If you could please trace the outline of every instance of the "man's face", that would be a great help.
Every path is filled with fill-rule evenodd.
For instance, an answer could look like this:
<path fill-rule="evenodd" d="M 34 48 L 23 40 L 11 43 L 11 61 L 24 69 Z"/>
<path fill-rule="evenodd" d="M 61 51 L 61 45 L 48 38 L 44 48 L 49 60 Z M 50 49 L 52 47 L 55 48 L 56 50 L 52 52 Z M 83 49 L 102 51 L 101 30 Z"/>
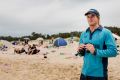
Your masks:
<path fill-rule="evenodd" d="M 88 23 L 90 26 L 94 26 L 98 24 L 99 24 L 99 18 L 94 14 L 88 14 L 87 17 Z"/>

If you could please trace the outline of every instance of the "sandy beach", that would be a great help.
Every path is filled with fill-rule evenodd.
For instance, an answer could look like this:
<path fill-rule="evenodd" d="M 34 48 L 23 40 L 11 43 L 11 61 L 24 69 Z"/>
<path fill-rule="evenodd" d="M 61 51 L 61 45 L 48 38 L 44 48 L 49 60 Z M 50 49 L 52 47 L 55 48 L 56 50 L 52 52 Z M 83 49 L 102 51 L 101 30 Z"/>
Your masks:
<path fill-rule="evenodd" d="M 41 50 L 38 54 L 34 55 L 21 54 L 21 55 L 13 53 L 13 48 L 11 48 L 7 51 L 2 52 L 1 50 L 0 55 L 0 80 L 79 80 L 80 75 L 82 67 L 83 62 L 83 58 L 81 57 L 75 57 L 74 54 L 76 51 L 78 44 L 77 42 L 72 43 L 74 44 L 70 44 L 65 47 L 56 48 L 50 47 L 52 48 L 47 48 L 39 47 L 40 51 Z M 109 80 L 120 80 L 120 59 L 120 55 L 116 56 L 118 57 L 113 58 L 109 58 L 109 65 L 108 69 L 109 75 Z M 47 52 L 48 53 L 47 58 L 43 58 L 43 54 Z"/>

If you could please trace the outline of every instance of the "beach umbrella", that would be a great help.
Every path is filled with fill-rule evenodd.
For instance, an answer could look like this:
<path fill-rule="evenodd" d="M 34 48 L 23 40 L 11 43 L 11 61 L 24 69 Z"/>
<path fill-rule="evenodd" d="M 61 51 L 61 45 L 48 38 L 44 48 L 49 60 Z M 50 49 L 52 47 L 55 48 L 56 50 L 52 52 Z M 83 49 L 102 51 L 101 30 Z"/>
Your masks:
<path fill-rule="evenodd" d="M 22 39 L 29 40 L 30 40 L 30 38 L 24 38 Z"/>
<path fill-rule="evenodd" d="M 45 39 L 41 38 L 37 38 L 36 40 L 39 41 L 43 41 Z"/>

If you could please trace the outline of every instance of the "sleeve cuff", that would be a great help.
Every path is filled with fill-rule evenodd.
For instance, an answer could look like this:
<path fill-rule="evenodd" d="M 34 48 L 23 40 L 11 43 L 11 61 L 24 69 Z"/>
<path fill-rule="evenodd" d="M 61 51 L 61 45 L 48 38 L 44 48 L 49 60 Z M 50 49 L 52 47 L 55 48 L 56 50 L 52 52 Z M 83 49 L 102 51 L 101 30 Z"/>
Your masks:
<path fill-rule="evenodd" d="M 97 49 L 96 48 L 93 54 L 94 55 L 98 54 L 97 53 Z"/>

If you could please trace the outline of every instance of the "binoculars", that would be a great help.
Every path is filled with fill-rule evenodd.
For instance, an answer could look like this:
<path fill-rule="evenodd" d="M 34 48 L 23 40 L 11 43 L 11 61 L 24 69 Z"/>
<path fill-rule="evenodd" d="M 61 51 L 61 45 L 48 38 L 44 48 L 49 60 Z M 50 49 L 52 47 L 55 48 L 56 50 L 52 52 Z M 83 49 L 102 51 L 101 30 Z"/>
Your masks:
<path fill-rule="evenodd" d="M 75 56 L 78 56 L 79 55 L 79 56 L 84 56 L 85 55 L 85 53 L 90 53 L 90 51 L 89 50 L 87 50 L 84 48 L 82 50 L 77 51 L 77 53 L 75 54 Z M 95 45 L 95 44 L 92 44 L 92 45 L 94 45 L 95 48 L 99 49 L 100 48 L 100 45 Z M 89 43 L 84 43 L 85 45 Z M 91 44 L 91 43 L 90 43 Z"/>
<path fill-rule="evenodd" d="M 83 48 L 83 49 L 76 52 L 78 53 L 74 55 L 76 56 L 80 55 L 78 56 L 84 56 L 85 54 L 85 48 Z"/>
<path fill-rule="evenodd" d="M 85 52 L 90 53 L 90 51 L 85 49 L 84 47 L 82 50 L 78 50 L 77 52 L 78 53 L 74 55 L 76 56 L 80 55 L 78 56 L 84 56 L 85 54 Z"/>

